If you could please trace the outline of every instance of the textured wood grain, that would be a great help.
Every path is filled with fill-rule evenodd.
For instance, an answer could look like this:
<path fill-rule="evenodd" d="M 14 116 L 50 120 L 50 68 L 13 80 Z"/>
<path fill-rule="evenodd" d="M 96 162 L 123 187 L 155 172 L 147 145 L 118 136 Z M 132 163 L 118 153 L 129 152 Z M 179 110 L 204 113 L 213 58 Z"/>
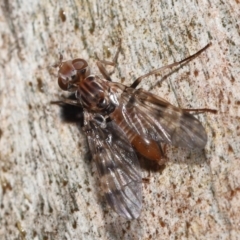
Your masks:
<path fill-rule="evenodd" d="M 154 1 L 55 1 L 29 1 L 25 0 L 13 1 L 4 0 L 1 4 L 0 15 L 0 47 L 1 51 L 0 66 L 0 190 L 0 239 L 238 239 L 240 234 L 240 123 L 240 33 L 239 24 L 240 14 L 239 1 Z M 169 160 L 165 167 L 151 172 L 143 168 L 142 173 L 143 177 L 149 177 L 149 183 L 143 183 L 143 209 L 139 219 L 130 222 L 120 218 L 108 208 L 100 193 L 97 176 L 91 162 L 85 137 L 75 124 L 67 124 L 61 120 L 59 107 L 49 104 L 51 100 L 58 100 L 62 93 L 57 86 L 56 69 L 50 67 L 58 60 L 59 52 L 63 52 L 65 59 L 79 57 L 87 59 L 96 72 L 95 57 L 111 59 L 115 51 L 118 38 L 122 38 L 122 49 L 113 79 L 128 85 L 136 78 L 153 69 L 182 59 L 197 51 L 211 41 L 213 45 L 199 57 L 182 67 L 153 76 L 143 81 L 141 87 L 169 100 L 173 104 L 191 108 L 209 107 L 219 110 L 216 115 L 206 113 L 198 116 L 208 133 L 209 141 L 204 151 L 192 151 L 170 147 L 166 148 L 166 156 Z"/>

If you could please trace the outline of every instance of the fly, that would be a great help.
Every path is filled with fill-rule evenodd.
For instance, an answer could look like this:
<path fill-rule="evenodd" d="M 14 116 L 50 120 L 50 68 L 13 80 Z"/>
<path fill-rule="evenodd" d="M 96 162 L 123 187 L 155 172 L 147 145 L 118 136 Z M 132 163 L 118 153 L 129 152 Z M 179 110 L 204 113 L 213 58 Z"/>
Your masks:
<path fill-rule="evenodd" d="M 83 130 L 86 135 L 91 153 L 96 165 L 102 189 L 108 203 L 115 212 L 128 219 L 135 219 L 139 217 L 142 205 L 142 179 L 137 153 L 145 158 L 156 162 L 160 164 L 164 164 L 163 152 L 160 144 L 165 143 L 180 147 L 187 148 L 203 149 L 207 142 L 207 135 L 205 130 L 199 120 L 189 113 L 189 110 L 176 107 L 165 100 L 149 92 L 137 87 L 142 79 L 159 72 L 165 69 L 173 67 L 196 57 L 208 48 L 210 43 L 196 53 L 183 60 L 154 70 L 136 79 L 130 87 L 113 81 L 103 65 L 115 65 L 120 49 L 120 43 L 118 50 L 114 58 L 113 62 L 105 61 L 98 61 L 97 65 L 102 76 L 91 74 L 88 64 L 84 59 L 79 58 L 72 60 L 64 61 L 61 54 L 60 61 L 55 66 L 59 68 L 58 73 L 58 81 L 59 87 L 63 90 L 75 93 L 76 100 L 65 99 L 64 103 L 75 105 L 83 108 L 84 123 Z M 195 109 L 195 111 L 204 111 L 215 112 L 215 110 L 207 109 Z"/>

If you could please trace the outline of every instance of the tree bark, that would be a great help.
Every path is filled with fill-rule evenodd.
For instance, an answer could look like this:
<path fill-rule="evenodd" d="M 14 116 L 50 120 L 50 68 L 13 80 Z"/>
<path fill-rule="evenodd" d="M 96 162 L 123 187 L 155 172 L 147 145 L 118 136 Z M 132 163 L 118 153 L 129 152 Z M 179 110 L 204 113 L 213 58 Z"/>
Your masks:
<path fill-rule="evenodd" d="M 25 0 L 13 1 L 4 0 L 1 4 L 0 25 L 1 38 L 0 43 L 1 54 L 0 65 L 0 101 L 1 105 L 0 118 L 0 204 L 0 239 L 7 239 L 237 239 L 240 234 L 240 118 L 240 99 L 239 88 L 240 58 L 239 1 L 162 1 L 113 1 L 109 0 L 99 1 L 29 1 Z M 113 77 L 114 81 L 129 85 L 138 77 L 154 69 L 183 59 L 194 53 L 211 41 L 212 46 L 198 57 L 183 66 L 168 70 L 143 80 L 140 87 L 160 96 L 175 105 L 184 108 L 208 108 L 217 109 L 217 114 L 204 113 L 197 116 L 205 127 L 208 135 L 208 144 L 203 151 L 194 151 L 166 146 L 167 164 L 154 171 L 143 167 L 141 176 L 149 178 L 149 183 L 143 183 L 143 203 L 141 216 L 136 220 L 128 221 L 117 216 L 106 204 L 102 197 L 96 172 L 90 158 L 85 136 L 75 123 L 66 123 L 63 118 L 64 112 L 57 105 L 51 105 L 49 101 L 61 99 L 62 93 L 57 84 L 57 69 L 50 67 L 59 60 L 59 52 L 63 53 L 64 59 L 81 58 L 86 59 L 96 74 L 96 58 L 111 60 L 116 50 L 118 39 L 122 39 L 122 47 Z"/>

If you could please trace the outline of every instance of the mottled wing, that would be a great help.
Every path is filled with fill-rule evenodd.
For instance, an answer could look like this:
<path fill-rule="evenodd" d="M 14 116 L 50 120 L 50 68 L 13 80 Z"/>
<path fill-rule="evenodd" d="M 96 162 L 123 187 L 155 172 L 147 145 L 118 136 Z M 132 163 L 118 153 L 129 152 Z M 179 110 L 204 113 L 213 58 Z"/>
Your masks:
<path fill-rule="evenodd" d="M 142 181 L 140 168 L 138 159 L 130 143 L 121 129 L 116 124 L 114 121 L 108 122 L 100 115 L 93 115 L 89 113 L 84 113 L 85 121 L 84 131 L 86 133 L 91 153 L 96 164 L 99 175 L 101 186 L 109 205 L 120 215 L 129 219 L 134 219 L 138 217 L 141 211 L 142 195 L 141 183 Z"/>
<path fill-rule="evenodd" d="M 207 134 L 201 123 L 191 114 L 176 107 L 165 101 L 165 100 L 142 89 L 135 90 L 128 87 L 122 95 L 125 103 L 124 116 L 131 127 L 140 135 L 158 141 L 167 143 L 175 146 L 187 148 L 196 148 L 201 149 L 205 147 L 207 140 Z"/>

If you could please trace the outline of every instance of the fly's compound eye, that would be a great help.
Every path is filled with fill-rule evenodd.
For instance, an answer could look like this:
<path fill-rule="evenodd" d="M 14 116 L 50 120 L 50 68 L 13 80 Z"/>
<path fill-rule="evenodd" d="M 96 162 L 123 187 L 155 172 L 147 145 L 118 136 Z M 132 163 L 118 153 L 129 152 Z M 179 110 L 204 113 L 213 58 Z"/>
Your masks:
<path fill-rule="evenodd" d="M 73 65 L 71 59 L 70 61 L 62 62 L 61 66 L 59 67 L 58 76 L 58 81 L 59 87 L 63 90 L 67 91 L 71 88 L 70 86 L 72 81 L 75 77 L 76 75 L 76 71 Z"/>
<path fill-rule="evenodd" d="M 71 82 L 68 78 L 67 80 L 63 78 L 59 77 L 58 80 L 58 84 L 61 89 L 65 91 L 74 92 L 77 90 L 77 87 L 73 80 Z M 75 76 L 72 76 L 72 79 L 75 79 L 76 78 L 76 74 Z"/>
<path fill-rule="evenodd" d="M 83 79 L 90 74 L 88 65 L 86 61 L 82 59 L 73 59 L 75 60 L 70 60 L 62 63 L 59 69 L 58 76 L 58 81 L 59 87 L 63 90 L 72 92 L 76 90 L 76 83 L 79 82 Z"/>
<path fill-rule="evenodd" d="M 61 77 L 59 77 L 58 80 L 58 84 L 61 89 L 65 91 L 69 90 L 68 89 L 68 85 L 69 85 L 67 81 L 65 81 L 65 79 Z"/>
<path fill-rule="evenodd" d="M 86 68 L 87 66 L 88 68 L 88 63 L 83 59 L 78 58 L 73 60 L 72 59 L 72 64 L 75 70 L 81 70 Z"/>
<path fill-rule="evenodd" d="M 74 67 L 74 68 L 80 76 L 83 80 L 84 79 L 90 75 L 90 71 L 88 65 L 88 63 L 83 59 L 77 58 L 79 59 L 74 59 L 72 62 L 72 63 Z"/>
<path fill-rule="evenodd" d="M 61 75 L 59 74 L 58 80 L 58 84 L 61 89 L 65 91 L 69 91 L 72 92 L 76 90 L 76 86 L 75 84 L 77 81 L 77 76 L 76 71 L 71 71 L 73 72 L 66 74 L 68 75 Z"/>

